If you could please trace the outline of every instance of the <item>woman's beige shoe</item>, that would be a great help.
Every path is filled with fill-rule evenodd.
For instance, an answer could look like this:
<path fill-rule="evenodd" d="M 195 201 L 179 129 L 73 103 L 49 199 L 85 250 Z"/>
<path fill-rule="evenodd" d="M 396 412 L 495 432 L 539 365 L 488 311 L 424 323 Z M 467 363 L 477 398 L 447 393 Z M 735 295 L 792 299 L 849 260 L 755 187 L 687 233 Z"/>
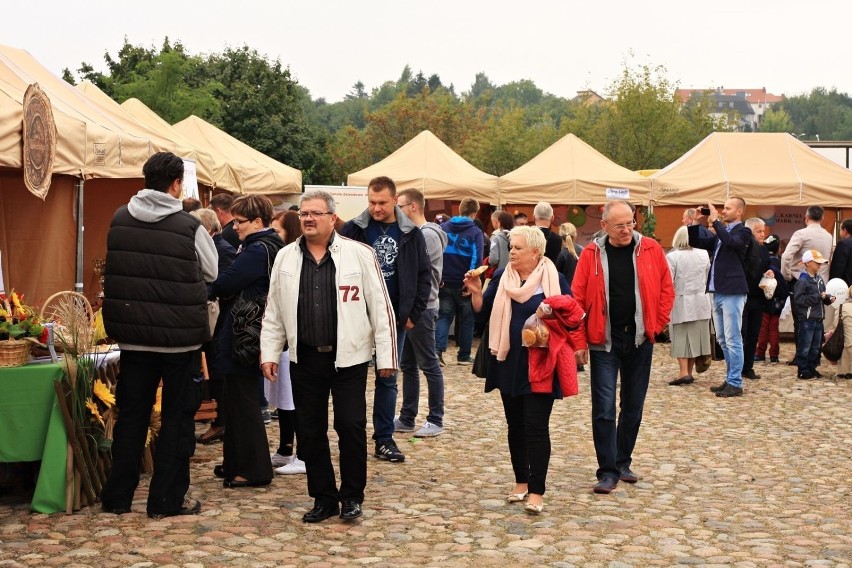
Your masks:
<path fill-rule="evenodd" d="M 527 513 L 535 515 L 542 514 L 544 506 L 543 503 L 537 504 L 527 503 L 524 508 Z"/>
<path fill-rule="evenodd" d="M 523 493 L 511 494 L 507 497 L 507 502 L 512 503 L 523 502 L 528 497 L 528 491 Z"/>

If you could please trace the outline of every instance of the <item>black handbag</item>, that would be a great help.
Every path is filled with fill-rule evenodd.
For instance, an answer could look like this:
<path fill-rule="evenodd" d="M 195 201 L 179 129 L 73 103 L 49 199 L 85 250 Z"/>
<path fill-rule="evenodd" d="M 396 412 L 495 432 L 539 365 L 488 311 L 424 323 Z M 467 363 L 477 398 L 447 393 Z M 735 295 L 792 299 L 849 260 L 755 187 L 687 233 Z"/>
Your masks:
<path fill-rule="evenodd" d="M 260 336 L 262 320 L 264 315 L 267 300 L 266 296 L 247 300 L 241 293 L 235 300 L 230 310 L 233 319 L 232 328 L 233 333 L 232 358 L 241 365 L 259 365 L 260 347 Z M 271 264 L 270 251 L 266 244 L 260 241 L 266 250 L 268 263 L 268 273 L 271 273 Z"/>
<path fill-rule="evenodd" d="M 489 326 L 487 320 L 481 337 L 479 345 L 477 349 L 472 367 L 472 373 L 479 378 L 486 378 L 487 370 L 491 354 L 490 349 L 488 345 L 489 341 Z"/>
<path fill-rule="evenodd" d="M 837 323 L 835 329 L 829 340 L 824 343 L 821 350 L 826 359 L 833 363 L 838 362 L 842 355 L 845 341 L 844 334 L 844 327 L 842 319 L 842 312 L 843 304 L 838 308 Z"/>

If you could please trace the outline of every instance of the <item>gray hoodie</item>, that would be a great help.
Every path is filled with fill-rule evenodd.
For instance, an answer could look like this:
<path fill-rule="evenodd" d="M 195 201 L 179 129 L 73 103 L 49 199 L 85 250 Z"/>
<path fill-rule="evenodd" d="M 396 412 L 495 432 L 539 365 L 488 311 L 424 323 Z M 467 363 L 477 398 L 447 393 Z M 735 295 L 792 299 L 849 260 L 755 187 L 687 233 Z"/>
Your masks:
<path fill-rule="evenodd" d="M 177 212 L 182 211 L 182 202 L 169 194 L 164 192 L 144 188 L 132 197 L 128 205 L 128 212 L 137 220 L 148 223 L 155 223 Z M 203 226 L 199 225 L 195 238 L 195 246 L 205 282 L 214 282 L 218 274 L 218 253 L 211 237 Z"/>
<path fill-rule="evenodd" d="M 431 285 L 430 294 L 426 304 L 427 309 L 438 309 L 438 297 L 443 268 L 443 260 L 444 250 L 447 244 L 448 238 L 446 234 L 437 223 L 429 222 L 425 222 L 420 228 L 426 242 L 428 256 L 429 256 L 431 272 Z"/>

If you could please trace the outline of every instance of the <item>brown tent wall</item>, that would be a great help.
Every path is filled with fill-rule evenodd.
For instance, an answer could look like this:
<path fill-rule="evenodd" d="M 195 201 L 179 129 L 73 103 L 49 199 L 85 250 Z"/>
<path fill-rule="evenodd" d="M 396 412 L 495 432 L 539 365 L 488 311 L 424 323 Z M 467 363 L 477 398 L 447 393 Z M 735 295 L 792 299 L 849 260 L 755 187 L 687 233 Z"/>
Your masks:
<path fill-rule="evenodd" d="M 0 172 L 0 248 L 2 252 L 3 274 L 7 290 L 12 289 L 25 294 L 29 303 L 39 305 L 54 292 L 74 289 L 76 267 L 76 251 L 75 178 L 63 175 L 54 175 L 51 184 L 51 189 L 44 201 L 31 194 L 26 188 L 20 172 Z"/>

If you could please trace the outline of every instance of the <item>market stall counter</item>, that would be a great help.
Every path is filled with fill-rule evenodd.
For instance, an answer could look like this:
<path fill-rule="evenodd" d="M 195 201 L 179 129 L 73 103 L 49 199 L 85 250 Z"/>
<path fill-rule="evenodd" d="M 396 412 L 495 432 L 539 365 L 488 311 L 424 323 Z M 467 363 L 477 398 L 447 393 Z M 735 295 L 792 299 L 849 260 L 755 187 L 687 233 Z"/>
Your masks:
<path fill-rule="evenodd" d="M 66 510 L 66 483 L 67 435 L 61 411 L 58 404 L 54 381 L 61 379 L 63 371 L 59 364 L 33 364 L 20 367 L 0 368 L 0 462 L 19 462 L 42 461 L 30 509 L 42 513 L 52 513 Z"/>

